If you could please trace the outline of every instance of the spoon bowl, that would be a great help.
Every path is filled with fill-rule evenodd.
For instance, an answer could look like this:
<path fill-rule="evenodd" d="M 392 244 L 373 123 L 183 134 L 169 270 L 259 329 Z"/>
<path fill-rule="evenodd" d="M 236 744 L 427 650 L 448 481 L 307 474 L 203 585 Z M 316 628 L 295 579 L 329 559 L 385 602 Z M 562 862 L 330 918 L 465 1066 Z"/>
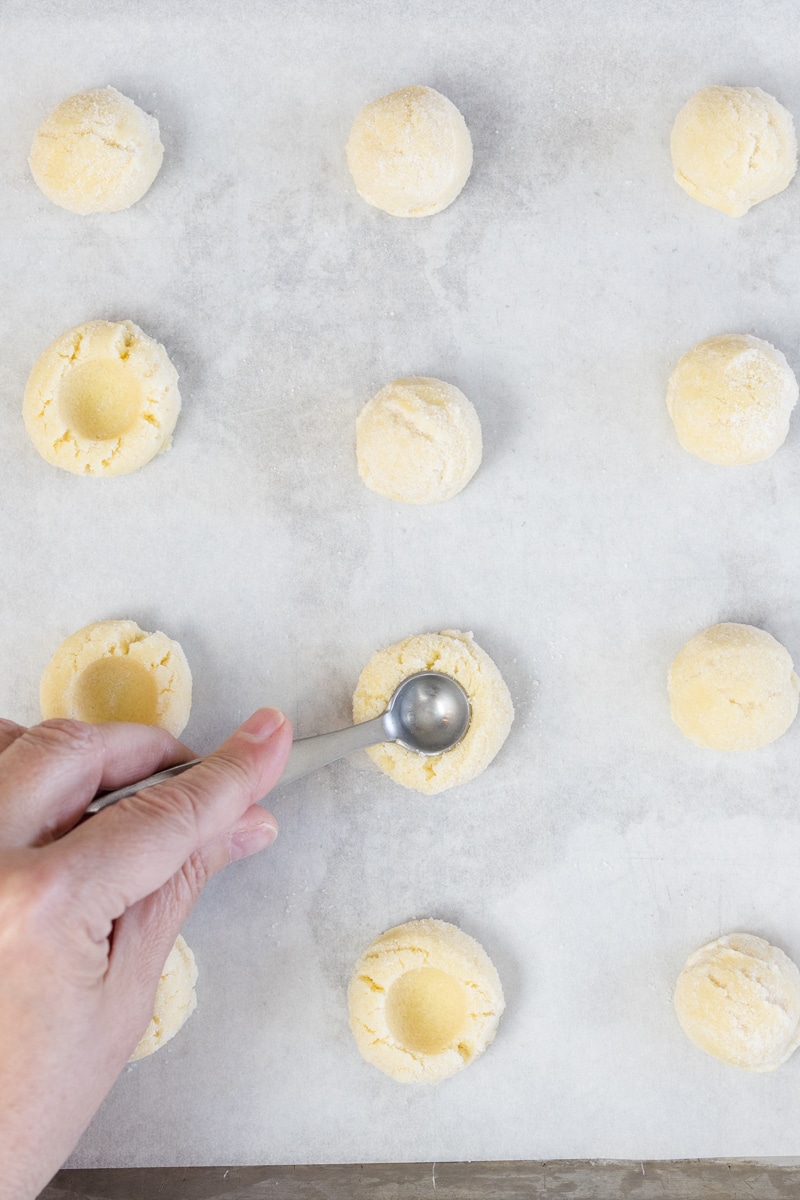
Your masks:
<path fill-rule="evenodd" d="M 425 756 L 434 756 L 448 751 L 461 741 L 469 726 L 471 714 L 469 698 L 459 683 L 450 676 L 438 672 L 426 671 L 414 674 L 403 680 L 393 694 L 383 718 L 384 725 L 392 740 L 410 751 Z"/>

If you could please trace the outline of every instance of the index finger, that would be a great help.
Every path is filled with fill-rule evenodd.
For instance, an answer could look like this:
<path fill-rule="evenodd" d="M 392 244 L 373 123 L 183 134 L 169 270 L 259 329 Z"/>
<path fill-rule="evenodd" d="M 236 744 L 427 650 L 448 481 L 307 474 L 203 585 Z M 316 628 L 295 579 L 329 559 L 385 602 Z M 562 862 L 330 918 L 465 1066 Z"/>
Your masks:
<path fill-rule="evenodd" d="M 5 733 L 6 744 L 0 763 L 0 842 L 7 847 L 40 845 L 58 838 L 75 824 L 98 789 L 113 787 L 142 778 L 149 773 L 192 757 L 192 752 L 159 727 L 118 722 L 93 725 L 65 719 L 54 719 L 27 729 L 6 723 L 0 730 L 0 746 Z"/>
<path fill-rule="evenodd" d="M 178 871 L 192 854 L 229 829 L 251 805 L 261 799 L 279 779 L 291 746 L 291 727 L 281 711 L 261 708 L 210 756 L 174 779 L 146 789 L 98 813 L 50 848 L 67 866 L 79 892 L 100 901 L 102 920 L 113 920 L 134 903 L 158 889 Z"/>

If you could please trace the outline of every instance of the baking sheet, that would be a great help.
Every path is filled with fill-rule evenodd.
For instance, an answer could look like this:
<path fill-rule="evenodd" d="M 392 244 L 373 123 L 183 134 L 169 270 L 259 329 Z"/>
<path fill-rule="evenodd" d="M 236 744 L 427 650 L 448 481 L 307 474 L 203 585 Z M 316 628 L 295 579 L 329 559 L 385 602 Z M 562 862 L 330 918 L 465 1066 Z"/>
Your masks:
<path fill-rule="evenodd" d="M 755 333 L 781 347 L 797 371 L 800 184 L 736 221 L 693 203 L 672 181 L 667 142 L 674 114 L 689 94 L 709 82 L 761 85 L 800 116 L 795 5 L 784 3 L 439 3 L 104 3 L 5 0 L 0 41 L 2 255 L 0 457 L 4 618 L 0 625 L 0 712 L 33 723 L 40 674 L 60 639 L 90 621 L 124 615 L 181 640 L 196 680 L 188 743 L 206 752 L 260 702 L 283 705 L 301 736 L 346 724 L 355 678 L 372 651 L 414 631 L 467 627 L 503 670 L 518 716 L 501 757 L 473 784 L 429 799 L 396 787 L 364 758 L 336 765 L 273 795 L 282 833 L 274 849 L 213 881 L 184 930 L 199 962 L 198 1011 L 168 1049 L 126 1071 L 71 1158 L 72 1167 L 503 1158 L 760 1156 L 798 1154 L 800 1055 L 772 1076 L 740 1074 L 702 1055 L 683 1038 L 671 1010 L 671 987 L 688 952 L 737 928 L 769 937 L 799 962 L 797 768 L 800 724 L 769 749 L 737 758 L 696 750 L 670 724 L 665 688 L 667 664 L 689 635 L 720 619 L 762 624 L 800 658 L 798 423 L 775 459 L 746 469 L 714 469 L 679 450 L 662 401 L 670 367 L 693 342 L 725 330 Z M 452 920 L 481 941 L 498 967 L 509 1003 L 494 1046 L 468 1070 L 432 1091 L 399 1086 L 360 1060 L 346 1023 L 345 988 L 355 957 L 387 926 L 421 915 Z M 136 474 L 107 481 L 79 479 L 48 467 L 29 446 L 18 410 L 34 357 L 62 330 L 93 317 L 131 318 L 164 343 L 180 371 L 184 406 L 172 451 Z M 485 464 L 457 500 L 427 509 L 396 506 L 365 490 L 354 471 L 353 418 L 384 382 L 410 372 L 452 380 L 474 401 L 484 425 Z M 342 148 L 361 103 L 412 81 L 435 85 L 462 109 L 475 141 L 475 171 L 458 202 L 432 220 L 393 221 L 354 196 Z M 111 82 L 159 118 L 167 155 L 152 191 L 128 212 L 81 219 L 48 204 L 27 175 L 26 156 L 36 124 L 66 94 Z"/>

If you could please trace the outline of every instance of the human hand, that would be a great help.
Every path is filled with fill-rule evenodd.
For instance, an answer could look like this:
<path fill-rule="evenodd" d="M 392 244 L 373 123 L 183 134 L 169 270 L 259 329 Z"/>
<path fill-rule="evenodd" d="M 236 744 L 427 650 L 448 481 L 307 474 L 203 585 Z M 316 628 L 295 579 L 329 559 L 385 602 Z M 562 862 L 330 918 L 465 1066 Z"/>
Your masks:
<path fill-rule="evenodd" d="M 0 1200 L 27 1200 L 35 1196 L 64 1161 L 129 1058 L 152 1015 L 156 987 L 169 950 L 205 883 L 224 866 L 270 845 L 278 833 L 274 817 L 255 803 L 279 780 L 291 745 L 291 727 L 279 711 L 261 708 L 205 761 L 171 780 L 127 798 L 78 825 L 86 806 L 99 789 L 118 788 L 194 755 L 161 728 L 129 724 L 92 725 L 56 719 L 28 729 L 0 719 Z"/>

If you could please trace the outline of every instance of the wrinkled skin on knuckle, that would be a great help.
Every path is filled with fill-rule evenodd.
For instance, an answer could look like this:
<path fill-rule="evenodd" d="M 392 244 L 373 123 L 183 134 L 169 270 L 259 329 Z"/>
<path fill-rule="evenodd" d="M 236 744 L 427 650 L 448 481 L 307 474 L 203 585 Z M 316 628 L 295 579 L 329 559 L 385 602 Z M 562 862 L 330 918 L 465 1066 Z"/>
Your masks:
<path fill-rule="evenodd" d="M 197 832 L 200 812 L 200 802 L 192 787 L 179 778 L 140 791 L 134 796 L 119 803 L 134 808 L 135 813 L 152 821 L 153 827 L 163 830 L 165 835 L 170 832 L 195 836 Z"/>
<path fill-rule="evenodd" d="M 201 789 L 192 784 L 191 772 L 138 793 L 134 799 L 137 809 L 149 813 L 167 828 L 199 838 L 204 814 L 214 805 L 215 778 L 219 780 L 220 791 L 231 792 L 231 786 L 243 796 L 242 811 L 248 806 L 254 789 L 253 775 L 247 763 L 231 755 L 217 753 L 204 761 L 203 768 L 205 778 Z M 209 784 L 208 775 L 215 777 Z"/>
<path fill-rule="evenodd" d="M 209 772 L 213 772 L 218 776 L 221 785 L 233 783 L 241 793 L 249 798 L 255 787 L 254 772 L 248 760 L 227 752 L 223 749 L 217 751 L 204 762 Z"/>
<path fill-rule="evenodd" d="M 175 881 L 177 891 L 183 890 L 192 905 L 196 902 L 211 877 L 202 851 L 198 850 L 191 854 L 177 874 Z M 177 896 L 178 903 L 182 902 L 181 897 Z"/>
<path fill-rule="evenodd" d="M 62 718 L 55 718 L 32 727 L 24 731 L 20 738 L 30 744 L 40 753 L 55 756 L 66 754 L 91 758 L 99 758 L 102 750 L 102 734 L 97 727 L 83 722 Z"/>

